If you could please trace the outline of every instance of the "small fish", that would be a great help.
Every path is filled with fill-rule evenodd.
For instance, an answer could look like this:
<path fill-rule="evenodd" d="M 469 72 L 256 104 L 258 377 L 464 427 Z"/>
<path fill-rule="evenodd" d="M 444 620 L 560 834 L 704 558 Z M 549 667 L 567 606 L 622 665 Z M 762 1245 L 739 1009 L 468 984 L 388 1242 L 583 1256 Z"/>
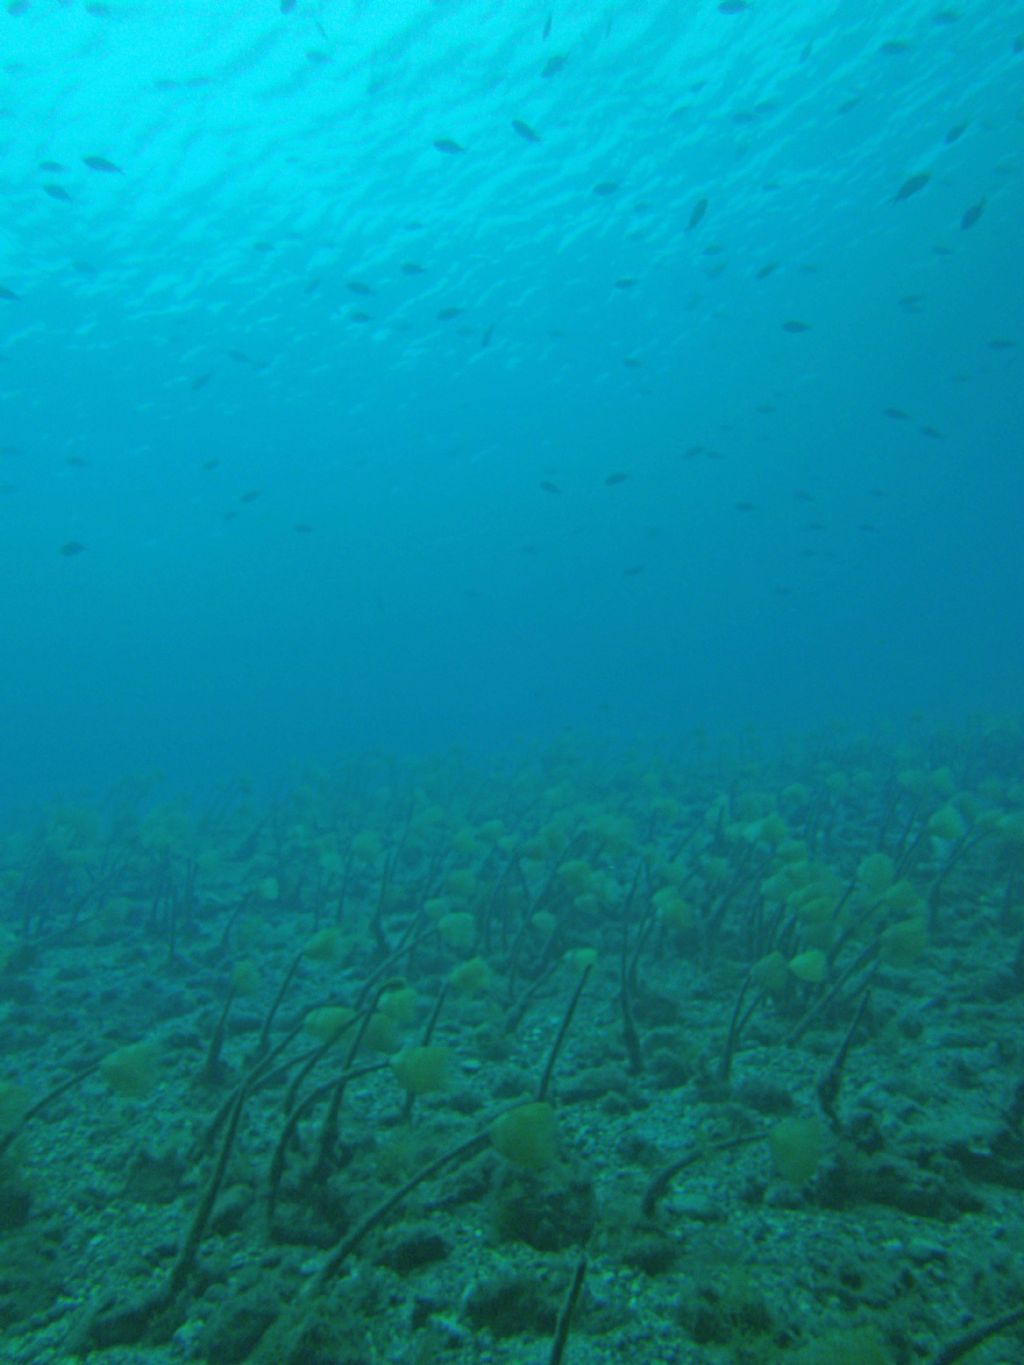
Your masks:
<path fill-rule="evenodd" d="M 911 50 L 911 44 L 905 40 L 888 40 L 880 45 L 878 51 L 883 54 L 892 56 L 903 55 Z"/>
<path fill-rule="evenodd" d="M 457 142 L 451 139 L 446 138 L 434 139 L 433 146 L 438 151 L 447 154 L 455 155 L 464 153 L 465 148 Z"/>
<path fill-rule="evenodd" d="M 630 475 L 626 472 L 617 471 L 610 474 L 604 479 L 605 486 L 614 486 L 623 483 L 629 479 Z"/>
<path fill-rule="evenodd" d="M 1013 339 L 1005 337 L 997 337 L 990 340 L 988 344 L 990 350 L 1007 350 L 1015 348 L 1016 344 Z"/>
<path fill-rule="evenodd" d="M 60 547 L 59 553 L 65 557 L 73 557 L 78 555 L 85 551 L 86 546 L 80 542 L 72 540 L 65 543 Z"/>
<path fill-rule="evenodd" d="M 546 41 L 550 35 L 552 24 L 552 14 L 550 10 L 546 17 L 542 32 L 542 41 Z"/>
<path fill-rule="evenodd" d="M 892 420 L 901 421 L 909 420 L 909 414 L 904 410 L 898 407 L 890 406 L 883 410 L 884 415 Z"/>
<path fill-rule="evenodd" d="M 191 382 L 190 387 L 193 392 L 197 392 L 206 386 L 210 381 L 213 376 L 213 371 L 196 376 Z"/>
<path fill-rule="evenodd" d="M 615 194 L 619 188 L 618 182 L 606 181 L 602 181 L 593 186 L 592 193 L 600 197 L 607 197 Z"/>
<path fill-rule="evenodd" d="M 561 494 L 562 491 L 560 487 L 554 483 L 548 480 L 542 480 L 539 486 L 542 490 L 550 494 Z"/>
<path fill-rule="evenodd" d="M 750 8 L 749 0 L 721 0 L 718 6 L 718 12 L 727 15 L 733 15 L 741 13 Z"/>
<path fill-rule="evenodd" d="M 362 324 L 369 322 L 372 319 L 370 314 L 362 310 L 353 310 L 349 316 L 351 321 Z"/>
<path fill-rule="evenodd" d="M 313 294 L 319 290 L 321 283 L 320 277 L 316 277 L 309 280 L 305 286 L 304 293 L 307 295 Z"/>
<path fill-rule="evenodd" d="M 707 211 L 709 202 L 706 197 L 702 197 L 694 204 L 688 221 L 686 230 L 690 231 L 696 228 L 704 218 Z"/>
<path fill-rule="evenodd" d="M 805 490 L 796 490 L 793 495 L 794 496 L 794 500 L 806 503 L 813 503 L 815 500 L 812 494 Z"/>
<path fill-rule="evenodd" d="M 769 277 L 778 267 L 778 262 L 773 261 L 767 263 L 758 269 L 755 276 L 756 280 L 762 280 Z"/>
<path fill-rule="evenodd" d="M 812 325 L 800 320 L 793 319 L 783 322 L 782 329 L 787 332 L 795 334 L 805 332 L 809 330 Z"/>
<path fill-rule="evenodd" d="M 951 127 L 947 132 L 945 136 L 945 141 L 947 145 L 955 143 L 963 134 L 968 126 L 966 122 L 962 122 Z"/>
<path fill-rule="evenodd" d="M 314 528 L 311 524 L 304 522 L 300 522 L 293 525 L 293 530 L 297 533 L 304 534 L 308 534 L 312 532 Z"/>
<path fill-rule="evenodd" d="M 229 358 L 240 364 L 248 364 L 252 363 L 251 358 L 248 354 L 242 351 L 234 349 L 229 349 L 226 353 Z"/>
<path fill-rule="evenodd" d="M 944 433 L 933 426 L 928 425 L 924 425 L 918 428 L 921 435 L 925 436 L 932 439 L 944 439 Z"/>
<path fill-rule="evenodd" d="M 930 173 L 921 172 L 913 175 L 906 179 L 895 194 L 893 202 L 899 202 L 907 200 L 922 191 L 930 181 Z"/>
<path fill-rule="evenodd" d="M 961 230 L 968 230 L 976 224 L 984 212 L 987 203 L 984 198 L 967 209 L 962 216 L 960 224 Z"/>
<path fill-rule="evenodd" d="M 0 285 L 0 300 L 17 301 L 20 297 L 16 292 L 5 286 Z"/>
<path fill-rule="evenodd" d="M 67 167 L 63 164 L 52 160 L 46 160 L 39 163 L 39 169 L 48 173 L 63 173 L 67 171 Z"/>
<path fill-rule="evenodd" d="M 614 282 L 614 287 L 621 290 L 629 290 L 635 288 L 638 283 L 637 279 L 633 277 L 621 277 Z"/>
<path fill-rule="evenodd" d="M 465 310 L 460 307 L 449 306 L 441 309 L 435 314 L 438 321 L 449 321 L 461 315 Z"/>
<path fill-rule="evenodd" d="M 706 449 L 703 445 L 698 444 L 687 447 L 681 454 L 681 458 L 688 460 L 696 457 Z"/>
<path fill-rule="evenodd" d="M 80 456 L 70 456 L 65 459 L 65 464 L 71 467 L 80 468 L 84 468 L 88 467 L 88 461 Z"/>
<path fill-rule="evenodd" d="M 623 569 L 622 576 L 632 578 L 640 575 L 646 570 L 646 565 L 641 563 L 630 565 Z"/>
<path fill-rule="evenodd" d="M 559 54 L 551 57 L 540 72 L 542 78 L 552 78 L 561 72 L 565 66 L 568 58 L 563 54 Z"/>
<path fill-rule="evenodd" d="M 90 169 L 99 173 L 124 175 L 124 171 L 117 165 L 106 158 L 96 155 L 82 157 L 83 163 Z"/>
<path fill-rule="evenodd" d="M 348 290 L 355 294 L 363 296 L 373 295 L 375 291 L 372 287 L 360 280 L 350 280 L 346 282 Z"/>
<path fill-rule="evenodd" d="M 858 94 L 849 98 L 840 105 L 835 112 L 840 115 L 845 115 L 853 111 L 861 102 L 862 96 Z"/>
<path fill-rule="evenodd" d="M 258 489 L 251 489 L 240 495 L 239 501 L 245 504 L 250 504 L 256 501 L 261 495 L 262 490 Z"/>
<path fill-rule="evenodd" d="M 541 137 L 536 131 L 523 121 L 518 119 L 512 119 L 511 124 L 514 131 L 524 140 L 531 143 L 538 143 L 542 141 Z"/>
<path fill-rule="evenodd" d="M 279 9 L 281 14 L 289 14 L 295 11 L 297 0 L 280 0 Z"/>
<path fill-rule="evenodd" d="M 219 466 L 221 462 L 218 457 L 212 457 L 203 462 L 201 466 L 202 470 L 207 472 L 211 471 Z"/>
<path fill-rule="evenodd" d="M 481 350 L 487 348 L 490 344 L 493 334 L 493 326 L 488 326 L 481 335 L 480 346 Z"/>
<path fill-rule="evenodd" d="M 751 512 L 757 510 L 757 504 L 749 501 L 737 501 L 734 505 L 736 510 L 744 512 Z"/>
<path fill-rule="evenodd" d="M 425 267 L 416 262 L 410 261 L 402 262 L 401 269 L 402 273 L 408 276 L 416 276 L 425 273 Z"/>
<path fill-rule="evenodd" d="M 43 192 L 53 199 L 59 202 L 69 203 L 73 202 L 72 197 L 64 187 L 58 184 L 52 183 L 47 183 L 42 186 Z"/>

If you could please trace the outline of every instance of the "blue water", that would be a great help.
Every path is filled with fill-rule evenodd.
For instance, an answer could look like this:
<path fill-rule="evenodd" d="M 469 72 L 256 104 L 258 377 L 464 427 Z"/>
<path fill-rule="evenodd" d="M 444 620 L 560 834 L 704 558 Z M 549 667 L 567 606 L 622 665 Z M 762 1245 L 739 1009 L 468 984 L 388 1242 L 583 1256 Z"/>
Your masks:
<path fill-rule="evenodd" d="M 1022 619 L 1024 10 L 977 0 L 726 5 L 578 0 L 296 0 L 111 0 L 103 4 L 19 0 L 0 13 L 0 574 L 3 632 L 0 744 L 6 798 L 78 789 L 142 766 L 194 784 L 370 746 L 422 753 L 456 741 L 480 750 L 575 730 L 618 740 L 756 725 L 771 732 L 1018 707 L 1024 671 Z"/>

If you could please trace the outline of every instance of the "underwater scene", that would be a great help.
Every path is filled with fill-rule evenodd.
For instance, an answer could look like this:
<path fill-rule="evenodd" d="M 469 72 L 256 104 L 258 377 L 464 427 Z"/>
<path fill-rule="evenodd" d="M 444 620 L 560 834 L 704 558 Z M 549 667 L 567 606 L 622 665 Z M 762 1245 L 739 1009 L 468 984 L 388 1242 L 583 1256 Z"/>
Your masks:
<path fill-rule="evenodd" d="M 1 0 L 0 47 L 0 1365 L 1021 1365 L 1024 1344 L 1024 7 L 977 0 Z"/>

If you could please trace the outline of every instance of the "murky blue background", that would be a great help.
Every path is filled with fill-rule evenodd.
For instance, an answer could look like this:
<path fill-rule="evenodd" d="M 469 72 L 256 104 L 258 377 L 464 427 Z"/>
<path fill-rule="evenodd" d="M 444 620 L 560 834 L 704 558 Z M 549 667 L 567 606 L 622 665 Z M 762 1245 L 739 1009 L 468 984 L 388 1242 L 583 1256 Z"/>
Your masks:
<path fill-rule="evenodd" d="M 191 784 L 373 745 L 414 753 L 459 741 L 484 749 L 573 729 L 624 738 L 758 725 L 772 731 L 1019 706 L 1024 668 L 1022 617 L 1024 17 L 1013 5 L 855 2 L 776 4 L 296 0 L 145 0 L 88 4 L 16 0 L 0 14 L 0 755 L 7 798 L 79 788 L 144 765 Z"/>

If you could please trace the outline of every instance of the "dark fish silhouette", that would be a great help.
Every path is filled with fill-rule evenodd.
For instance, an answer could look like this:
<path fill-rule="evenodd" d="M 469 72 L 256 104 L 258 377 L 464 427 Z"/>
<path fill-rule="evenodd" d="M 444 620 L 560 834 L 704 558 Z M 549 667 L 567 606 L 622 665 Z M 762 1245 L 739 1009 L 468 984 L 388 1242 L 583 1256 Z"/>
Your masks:
<path fill-rule="evenodd" d="M 256 489 L 251 489 L 240 495 L 239 501 L 243 503 L 248 504 L 255 502 L 261 495 L 262 490 Z"/>
<path fill-rule="evenodd" d="M 511 125 L 515 132 L 526 141 L 532 143 L 539 143 L 542 139 L 538 133 L 526 123 L 518 119 L 512 119 Z"/>
<path fill-rule="evenodd" d="M 20 296 L 14 291 L 5 286 L 0 286 L 0 300 L 14 301 L 18 300 Z"/>
<path fill-rule="evenodd" d="M 782 325 L 782 329 L 787 332 L 796 334 L 808 331 L 811 325 L 801 320 L 792 319 L 785 321 Z"/>
<path fill-rule="evenodd" d="M 43 192 L 53 199 L 62 202 L 69 203 L 73 202 L 72 197 L 64 187 L 58 184 L 48 183 L 42 186 Z"/>
<path fill-rule="evenodd" d="M 402 272 L 408 276 L 415 276 L 425 273 L 425 267 L 416 262 L 408 261 L 402 263 L 401 268 Z"/>
<path fill-rule="evenodd" d="M 440 152 L 448 154 L 460 154 L 464 152 L 465 148 L 454 140 L 446 138 L 435 139 L 433 143 L 434 148 Z"/>
<path fill-rule="evenodd" d="M 765 279 L 769 276 L 777 269 L 778 263 L 773 261 L 766 264 L 759 268 L 756 274 L 755 278 L 759 280 Z"/>
<path fill-rule="evenodd" d="M 946 144 L 951 144 L 956 142 L 963 134 L 968 126 L 965 121 L 951 127 L 947 132 L 945 136 L 945 140 Z"/>
<path fill-rule="evenodd" d="M 883 410 L 885 416 L 893 420 L 900 421 L 909 420 L 909 414 L 904 410 L 898 407 L 890 406 Z"/>
<path fill-rule="evenodd" d="M 355 294 L 365 296 L 371 295 L 375 293 L 374 289 L 363 281 L 357 280 L 348 280 L 347 285 L 348 290 Z"/>
<path fill-rule="evenodd" d="M 436 313 L 437 320 L 444 321 L 449 321 L 461 315 L 465 310 L 460 307 L 449 306 L 441 309 Z"/>
<path fill-rule="evenodd" d="M 619 188 L 618 182 L 606 181 L 602 181 L 595 185 L 592 192 L 599 197 L 607 197 L 616 193 Z"/>
<path fill-rule="evenodd" d="M 196 376 L 191 382 L 190 387 L 192 391 L 197 392 L 206 386 L 210 381 L 213 376 L 213 371 Z"/>
<path fill-rule="evenodd" d="M 560 494 L 562 490 L 559 486 L 552 482 L 544 479 L 540 484 L 540 488 L 544 491 L 550 494 Z"/>
<path fill-rule="evenodd" d="M 59 552 L 63 556 L 68 557 L 72 557 L 84 552 L 86 546 L 80 542 L 74 541 L 68 541 L 61 546 Z"/>
<path fill-rule="evenodd" d="M 621 290 L 626 290 L 634 288 L 638 282 L 636 278 L 632 277 L 621 277 L 614 282 L 614 287 Z"/>
<path fill-rule="evenodd" d="M 905 201 L 922 191 L 930 183 L 931 174 L 922 172 L 913 175 L 903 182 L 894 197 L 894 202 Z"/>
<path fill-rule="evenodd" d="M 559 54 L 551 57 L 545 65 L 540 73 L 542 78 L 550 78 L 560 73 L 565 67 L 567 60 L 567 56 Z"/>
<path fill-rule="evenodd" d="M 618 471 L 610 474 L 605 478 L 604 482 L 606 486 L 612 486 L 620 484 L 628 480 L 629 474 L 625 472 Z"/>
<path fill-rule="evenodd" d="M 99 173 L 124 175 L 124 171 L 114 163 L 104 157 L 96 155 L 90 155 L 82 158 L 84 164 L 90 169 Z"/>
<path fill-rule="evenodd" d="M 703 219 L 707 211 L 709 202 L 706 197 L 702 197 L 693 206 L 687 226 L 686 230 L 689 231 L 695 229 Z"/>
<path fill-rule="evenodd" d="M 62 173 L 66 172 L 67 168 L 64 164 L 50 160 L 46 160 L 39 163 L 39 169 L 48 173 Z"/>
<path fill-rule="evenodd" d="M 717 8 L 719 12 L 725 15 L 733 15 L 741 13 L 750 8 L 749 0 L 721 0 Z"/>
<path fill-rule="evenodd" d="M 961 230 L 967 230 L 974 226 L 983 214 L 986 206 L 986 201 L 982 199 L 967 209 L 962 216 L 960 224 Z"/>

